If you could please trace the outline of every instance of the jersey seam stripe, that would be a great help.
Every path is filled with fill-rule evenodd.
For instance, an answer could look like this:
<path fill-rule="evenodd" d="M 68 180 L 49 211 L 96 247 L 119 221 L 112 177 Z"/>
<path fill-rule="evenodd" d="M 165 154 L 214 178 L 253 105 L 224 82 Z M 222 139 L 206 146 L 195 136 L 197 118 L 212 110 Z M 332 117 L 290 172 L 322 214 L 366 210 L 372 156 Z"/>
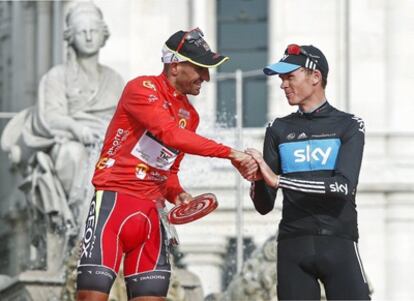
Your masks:
<path fill-rule="evenodd" d="M 311 188 L 325 190 L 325 186 L 307 184 L 297 183 L 291 181 L 286 179 L 282 179 L 281 177 L 280 182 L 285 184 L 290 185 L 297 187 L 307 188 Z"/>
<path fill-rule="evenodd" d="M 364 283 L 367 283 L 367 280 L 366 279 L 364 270 L 362 266 L 362 261 L 361 261 L 357 246 L 357 244 L 358 243 L 354 242 L 354 248 L 358 262 L 361 273 L 361 274 L 363 278 Z"/>
<path fill-rule="evenodd" d="M 280 187 L 284 188 L 298 191 L 314 193 L 325 194 L 325 191 L 320 190 L 316 190 L 301 188 L 293 186 L 288 185 L 283 183 L 280 183 L 279 186 Z"/>
<path fill-rule="evenodd" d="M 166 272 L 171 273 L 171 271 L 169 270 L 158 270 L 157 269 L 149 271 L 141 272 L 134 274 L 126 276 L 125 275 L 125 279 L 128 278 L 132 278 L 130 277 L 136 276 L 142 274 L 154 272 Z"/>
<path fill-rule="evenodd" d="M 135 273 L 138 273 L 139 265 L 141 258 L 143 249 L 144 249 L 146 242 L 144 242 L 141 247 L 137 260 L 137 261 L 135 269 Z"/>
<path fill-rule="evenodd" d="M 297 179 L 293 179 L 282 176 L 281 175 L 280 179 L 283 180 L 295 182 L 302 183 L 319 184 L 324 184 L 324 182 L 320 181 L 301 180 Z"/>
<path fill-rule="evenodd" d="M 161 254 L 163 245 L 164 237 L 163 226 L 161 220 L 159 220 L 159 236 L 160 240 L 159 245 L 159 249 L 157 257 L 157 259 L 153 268 L 153 270 L 157 268 L 158 264 Z M 167 231 L 167 229 L 164 230 Z M 168 254 L 165 255 L 168 256 Z"/>
<path fill-rule="evenodd" d="M 104 262 L 104 253 L 103 242 L 105 234 L 105 230 L 106 226 L 110 219 L 115 208 L 117 204 L 118 193 L 116 191 L 115 194 L 114 204 L 108 217 L 105 222 L 101 232 L 100 246 L 101 256 L 101 263 L 103 266 Z M 103 203 L 105 192 L 105 190 L 102 195 L 102 201 Z"/>
<path fill-rule="evenodd" d="M 314 185 L 302 184 L 293 183 L 288 181 L 283 181 L 283 180 L 279 182 L 293 187 L 303 188 L 307 188 L 312 189 L 321 190 L 325 191 L 325 187 L 323 186 Z"/>
<path fill-rule="evenodd" d="M 115 256 L 115 265 L 117 261 L 117 260 L 119 245 L 119 239 L 120 231 L 121 233 L 123 227 L 128 220 L 134 216 L 137 215 L 141 214 L 142 215 L 148 220 L 150 227 L 150 231 L 151 229 L 151 223 L 148 217 L 140 211 L 139 211 L 132 214 L 131 214 L 124 219 L 119 228 L 117 235 L 116 253 Z"/>
<path fill-rule="evenodd" d="M 101 267 L 106 268 L 110 270 L 115 273 L 116 276 L 117 274 L 117 272 L 110 267 L 106 266 L 102 264 L 101 265 L 95 264 L 81 264 L 77 267 L 79 268 L 80 267 L 92 266 L 97 267 Z"/>

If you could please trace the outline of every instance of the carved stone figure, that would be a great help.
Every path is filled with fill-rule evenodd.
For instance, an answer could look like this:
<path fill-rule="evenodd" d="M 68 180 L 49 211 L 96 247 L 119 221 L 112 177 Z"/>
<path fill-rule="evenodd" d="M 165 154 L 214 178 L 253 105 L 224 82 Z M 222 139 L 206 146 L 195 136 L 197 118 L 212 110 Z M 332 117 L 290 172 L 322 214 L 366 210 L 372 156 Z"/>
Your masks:
<path fill-rule="evenodd" d="M 274 235 L 266 240 L 262 247 L 255 250 L 250 258 L 246 261 L 240 274 L 235 276 L 224 293 L 211 295 L 204 300 L 227 301 L 231 301 L 235 300 L 242 301 L 248 301 L 252 300 L 259 301 L 270 301 L 277 300 L 276 293 L 276 240 Z"/>
<path fill-rule="evenodd" d="M 198 276 L 186 269 L 182 267 L 173 266 L 172 272 L 171 276 L 170 287 L 168 292 L 167 301 L 203 301 L 203 291 L 201 282 Z"/>
<path fill-rule="evenodd" d="M 47 269 L 58 269 L 62 263 L 62 256 L 70 246 L 69 240 L 77 236 L 87 208 L 92 188 L 90 181 L 94 165 L 109 121 L 114 111 L 123 87 L 123 81 L 119 74 L 98 62 L 99 52 L 110 35 L 101 12 L 92 2 L 80 2 L 71 8 L 66 17 L 67 28 L 64 33 L 64 38 L 67 42 L 67 59 L 65 63 L 52 68 L 43 76 L 39 84 L 37 103 L 16 115 L 8 124 L 3 133 L 1 143 L 2 149 L 9 153 L 9 158 L 24 177 L 20 187 L 25 193 L 32 216 L 32 243 L 38 252 L 35 261 L 46 260 Z M 48 225 L 46 230 L 43 225 Z"/>

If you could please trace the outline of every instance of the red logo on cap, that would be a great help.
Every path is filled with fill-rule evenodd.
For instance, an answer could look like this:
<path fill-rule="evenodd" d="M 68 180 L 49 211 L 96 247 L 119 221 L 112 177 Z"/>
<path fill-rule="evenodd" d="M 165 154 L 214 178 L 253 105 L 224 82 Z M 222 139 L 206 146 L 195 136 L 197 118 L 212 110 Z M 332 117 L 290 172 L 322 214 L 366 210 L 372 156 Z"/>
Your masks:
<path fill-rule="evenodd" d="M 300 55 L 301 53 L 301 49 L 299 45 L 295 44 L 290 44 L 289 46 L 288 44 L 288 49 L 287 53 L 291 55 Z"/>

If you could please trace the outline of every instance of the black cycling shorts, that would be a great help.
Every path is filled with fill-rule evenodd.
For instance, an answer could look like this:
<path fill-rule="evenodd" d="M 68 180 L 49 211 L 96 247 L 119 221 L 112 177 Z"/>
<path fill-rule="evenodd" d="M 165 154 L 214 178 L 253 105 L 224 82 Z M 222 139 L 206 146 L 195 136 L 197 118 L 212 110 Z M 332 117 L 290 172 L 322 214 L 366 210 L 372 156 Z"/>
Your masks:
<path fill-rule="evenodd" d="M 357 243 L 351 240 L 340 238 L 333 236 L 312 236 L 311 235 L 279 240 L 278 245 L 277 274 L 277 291 L 279 300 L 320 300 L 321 296 L 319 281 L 324 285 L 327 300 L 370 300 L 370 296 L 368 283 L 358 251 Z"/>

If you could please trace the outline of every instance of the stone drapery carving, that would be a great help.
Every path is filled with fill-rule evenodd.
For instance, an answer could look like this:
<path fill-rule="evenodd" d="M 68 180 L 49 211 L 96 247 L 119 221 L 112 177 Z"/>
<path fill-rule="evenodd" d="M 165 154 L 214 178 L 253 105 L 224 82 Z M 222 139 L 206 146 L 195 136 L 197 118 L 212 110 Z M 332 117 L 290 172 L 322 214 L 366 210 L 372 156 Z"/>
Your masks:
<path fill-rule="evenodd" d="M 207 296 L 205 300 L 212 301 L 231 301 L 235 300 L 242 301 L 249 301 L 253 300 L 258 301 L 273 301 L 277 300 L 276 293 L 276 258 L 277 260 L 276 238 L 273 236 L 266 240 L 262 247 L 256 249 L 248 260 L 244 264 L 241 273 L 235 276 L 228 286 L 225 292 Z"/>
<path fill-rule="evenodd" d="M 32 244 L 36 250 L 34 261 L 45 263 L 47 269 L 59 269 L 62 263 L 63 255 L 71 246 L 69 241 L 77 236 L 89 201 L 89 195 L 93 189 L 90 183 L 92 172 L 107 125 L 114 111 L 123 86 L 123 81 L 119 74 L 98 62 L 99 52 L 109 37 L 109 33 L 100 9 L 90 2 L 79 2 L 71 8 L 66 17 L 67 28 L 64 33 L 64 37 L 67 42 L 67 59 L 65 63 L 55 66 L 44 75 L 39 83 L 37 104 L 18 113 L 7 125 L 1 139 L 2 149 L 7 152 L 13 165 L 21 174 L 23 178 L 20 188 L 24 191 L 31 216 Z"/>

